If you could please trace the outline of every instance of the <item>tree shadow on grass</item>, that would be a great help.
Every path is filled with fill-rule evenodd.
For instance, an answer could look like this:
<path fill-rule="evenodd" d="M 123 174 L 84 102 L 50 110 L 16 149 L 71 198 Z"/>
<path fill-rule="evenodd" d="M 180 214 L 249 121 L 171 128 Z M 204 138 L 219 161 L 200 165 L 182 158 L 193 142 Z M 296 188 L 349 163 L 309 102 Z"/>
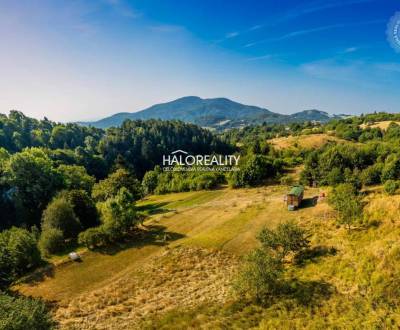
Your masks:
<path fill-rule="evenodd" d="M 44 265 L 44 266 L 37 269 L 18 280 L 17 284 L 18 283 L 21 283 L 28 284 L 31 286 L 33 286 L 43 281 L 47 278 L 52 277 L 54 277 L 55 270 L 55 266 L 52 264 L 48 263 Z"/>
<path fill-rule="evenodd" d="M 288 297 L 294 299 L 299 304 L 306 306 L 315 305 L 319 303 L 323 300 L 327 300 L 334 293 L 335 289 L 332 285 L 324 281 L 303 281 L 296 279 L 292 279 L 288 284 Z"/>
<path fill-rule="evenodd" d="M 172 211 L 171 209 L 165 208 L 163 207 L 168 204 L 170 203 L 165 202 L 161 202 L 159 203 L 153 203 L 136 207 L 137 211 L 138 211 L 148 216 L 151 215 L 166 213 Z"/>
<path fill-rule="evenodd" d="M 312 262 L 316 262 L 321 258 L 327 256 L 331 256 L 336 255 L 337 251 L 338 250 L 334 247 L 320 246 L 316 246 L 311 248 L 305 249 L 296 254 L 293 260 L 295 264 L 299 266 L 303 266 L 307 263 Z"/>
<path fill-rule="evenodd" d="M 148 245 L 165 246 L 171 242 L 185 237 L 185 235 L 176 232 L 166 231 L 166 227 L 161 225 L 148 225 L 146 226 L 141 226 L 144 228 L 137 229 L 128 236 L 125 240 L 115 243 L 111 245 L 97 248 L 93 250 L 93 251 L 109 255 L 113 255 L 123 250 L 131 248 L 141 248 Z"/>

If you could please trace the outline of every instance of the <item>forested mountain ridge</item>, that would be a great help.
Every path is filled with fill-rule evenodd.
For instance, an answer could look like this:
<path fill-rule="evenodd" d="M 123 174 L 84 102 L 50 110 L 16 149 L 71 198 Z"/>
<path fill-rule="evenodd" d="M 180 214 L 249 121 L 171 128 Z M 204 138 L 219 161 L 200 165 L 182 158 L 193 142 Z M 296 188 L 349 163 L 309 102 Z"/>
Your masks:
<path fill-rule="evenodd" d="M 115 126 L 120 126 L 125 119 L 154 119 L 171 120 L 173 119 L 196 124 L 200 126 L 214 128 L 218 130 L 255 124 L 259 124 L 265 122 L 270 124 L 277 123 L 281 123 L 285 124 L 293 122 L 314 121 L 326 122 L 333 118 L 337 118 L 341 116 L 332 116 L 325 112 L 313 109 L 303 111 L 290 115 L 286 115 L 272 112 L 267 109 L 255 106 L 246 105 L 224 98 L 216 98 L 204 99 L 194 96 L 187 96 L 165 103 L 157 104 L 140 111 L 131 113 L 125 112 L 118 113 L 94 122 L 83 122 L 80 124 L 101 128 L 105 128 Z"/>

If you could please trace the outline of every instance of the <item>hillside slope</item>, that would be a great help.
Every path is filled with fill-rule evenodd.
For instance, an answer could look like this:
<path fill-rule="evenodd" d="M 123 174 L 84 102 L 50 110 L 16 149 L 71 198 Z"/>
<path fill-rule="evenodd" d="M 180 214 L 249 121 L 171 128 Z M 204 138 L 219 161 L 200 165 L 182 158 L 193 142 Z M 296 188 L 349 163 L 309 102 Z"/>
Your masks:
<path fill-rule="evenodd" d="M 390 301 L 396 301 L 400 276 L 398 265 L 400 261 L 399 226 L 396 216 L 400 203 L 400 196 L 387 196 L 372 188 L 367 196 L 366 219 L 373 220 L 374 225 L 347 230 L 335 223 L 335 215 L 324 200 L 313 206 L 310 198 L 320 193 L 319 189 L 306 189 L 304 206 L 295 212 L 287 211 L 282 198 L 286 190 L 282 185 L 249 189 L 205 191 L 152 196 L 139 203 L 140 208 L 152 215 L 145 225 L 148 235 L 147 240 L 121 246 L 111 251 L 87 252 L 80 263 L 68 263 L 57 267 L 18 287 L 22 293 L 41 297 L 55 304 L 54 314 L 62 329 L 224 329 L 315 329 L 326 328 L 349 329 L 396 328 L 400 325 L 399 308 Z M 265 226 L 272 228 L 286 220 L 295 221 L 310 233 L 311 249 L 305 262 L 292 268 L 289 274 L 298 280 L 294 283 L 301 294 L 299 297 L 279 298 L 267 306 L 234 304 L 231 288 L 241 257 L 257 245 L 256 234 Z"/>

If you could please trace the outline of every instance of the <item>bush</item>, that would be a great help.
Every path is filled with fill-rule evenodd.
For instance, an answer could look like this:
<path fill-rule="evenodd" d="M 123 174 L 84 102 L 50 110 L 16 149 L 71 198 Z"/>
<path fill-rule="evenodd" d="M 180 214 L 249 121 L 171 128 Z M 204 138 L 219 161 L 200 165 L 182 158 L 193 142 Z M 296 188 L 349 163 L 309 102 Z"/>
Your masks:
<path fill-rule="evenodd" d="M 396 194 L 397 189 L 399 188 L 399 184 L 398 181 L 392 180 L 387 180 L 384 185 L 384 189 L 387 194 L 392 195 Z"/>
<path fill-rule="evenodd" d="M 28 231 L 24 229 L 14 227 L 0 233 L 0 287 L 4 287 L 8 285 L 18 277 L 33 269 L 41 263 L 41 257 L 37 245 L 36 239 L 34 235 Z"/>
<path fill-rule="evenodd" d="M 56 228 L 48 228 L 44 230 L 43 230 L 40 237 L 39 242 L 39 247 L 42 252 L 45 256 L 48 256 L 52 254 L 62 252 L 65 248 L 65 242 L 63 234 L 61 230 Z"/>
<path fill-rule="evenodd" d="M 364 185 L 368 186 L 381 183 L 381 177 L 383 165 L 382 163 L 378 163 L 368 167 L 361 172 L 361 180 Z"/>
<path fill-rule="evenodd" d="M 103 228 L 104 227 L 100 226 L 96 228 L 90 228 L 85 231 L 80 233 L 78 237 L 78 243 L 85 246 L 90 249 L 92 249 L 106 245 L 108 242 L 107 236 L 105 232 L 104 233 Z"/>
<path fill-rule="evenodd" d="M 234 284 L 234 288 L 239 295 L 246 298 L 256 300 L 256 302 L 264 304 L 268 302 L 272 296 L 280 290 L 282 283 L 282 278 L 284 270 L 282 261 L 279 259 L 272 256 L 262 249 L 257 249 L 248 255 L 236 281 Z"/>
<path fill-rule="evenodd" d="M 7 330 L 23 330 L 30 329 L 34 330 L 39 329 L 41 330 L 52 329 L 54 324 L 48 309 L 44 303 L 40 300 L 26 297 L 14 297 L 4 294 L 0 294 L 0 329 Z"/>
<path fill-rule="evenodd" d="M 263 248 L 267 250 L 272 250 L 273 252 L 278 258 L 283 259 L 290 253 L 296 253 L 309 246 L 309 240 L 308 242 L 306 231 L 301 228 L 293 222 L 286 222 L 278 225 L 276 229 L 272 230 L 265 228 L 261 231 L 257 238 L 261 243 Z"/>
<path fill-rule="evenodd" d="M 328 203 L 337 211 L 339 215 L 338 219 L 339 223 L 346 224 L 350 230 L 351 225 L 361 220 L 363 212 L 363 204 L 362 199 L 354 185 L 346 183 L 347 184 L 341 184 L 334 188 L 328 199 Z"/>
<path fill-rule="evenodd" d="M 81 224 L 75 214 L 72 205 L 64 197 L 60 196 L 55 198 L 47 207 L 43 213 L 42 220 L 42 230 L 46 230 L 50 228 L 55 228 L 61 230 L 65 239 L 71 238 L 75 238 L 82 228 Z"/>

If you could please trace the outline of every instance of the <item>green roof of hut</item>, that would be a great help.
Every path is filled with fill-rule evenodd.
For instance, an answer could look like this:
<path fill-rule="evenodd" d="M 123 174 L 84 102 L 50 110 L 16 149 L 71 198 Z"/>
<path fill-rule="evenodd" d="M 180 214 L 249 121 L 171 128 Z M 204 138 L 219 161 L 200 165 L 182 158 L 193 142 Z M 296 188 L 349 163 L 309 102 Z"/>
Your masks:
<path fill-rule="evenodd" d="M 302 186 L 295 186 L 290 190 L 289 195 L 300 196 L 304 191 L 304 187 Z"/>

